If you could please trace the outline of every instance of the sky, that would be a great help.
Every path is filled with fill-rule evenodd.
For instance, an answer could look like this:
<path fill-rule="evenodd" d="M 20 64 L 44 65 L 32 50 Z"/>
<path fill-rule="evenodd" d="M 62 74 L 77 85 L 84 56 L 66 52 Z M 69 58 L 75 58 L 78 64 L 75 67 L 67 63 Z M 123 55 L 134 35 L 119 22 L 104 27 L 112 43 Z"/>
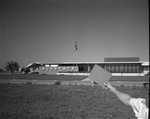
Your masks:
<path fill-rule="evenodd" d="M 7 61 L 14 61 L 18 62 L 21 67 L 26 67 L 29 63 L 38 62 L 42 62 L 46 63 L 51 62 L 103 62 L 105 57 L 140 57 L 140 61 L 149 61 L 149 31 L 148 0 L 1 0 L 0 5 L 0 67 L 3 67 Z M 74 48 L 76 40 L 78 49 L 74 53 Z"/>

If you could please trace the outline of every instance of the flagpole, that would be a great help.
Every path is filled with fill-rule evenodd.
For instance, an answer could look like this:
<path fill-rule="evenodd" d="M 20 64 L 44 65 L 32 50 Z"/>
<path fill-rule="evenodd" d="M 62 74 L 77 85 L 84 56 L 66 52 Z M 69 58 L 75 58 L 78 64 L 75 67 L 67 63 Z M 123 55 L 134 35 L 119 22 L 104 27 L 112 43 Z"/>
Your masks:
<path fill-rule="evenodd" d="M 76 79 L 77 77 L 77 68 L 78 70 L 77 65 L 77 51 L 76 54 Z"/>
<path fill-rule="evenodd" d="M 77 77 L 77 68 L 78 70 L 77 65 L 77 48 L 78 50 L 77 45 L 77 40 L 75 43 L 74 49 L 75 55 L 76 59 L 75 57 L 76 61 L 76 79 Z"/>

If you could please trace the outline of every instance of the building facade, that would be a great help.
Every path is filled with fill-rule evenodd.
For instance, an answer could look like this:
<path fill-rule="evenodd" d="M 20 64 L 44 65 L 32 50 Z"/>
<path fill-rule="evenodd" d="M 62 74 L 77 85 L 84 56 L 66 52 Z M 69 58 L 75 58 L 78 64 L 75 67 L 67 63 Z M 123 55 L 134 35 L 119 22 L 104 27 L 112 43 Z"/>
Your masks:
<path fill-rule="evenodd" d="M 75 74 L 82 75 L 89 75 L 95 64 L 96 64 L 108 71 L 113 75 L 120 76 L 126 75 L 133 76 L 137 75 L 143 76 L 149 73 L 149 62 L 147 62 L 139 61 L 139 58 L 137 57 L 130 57 L 126 58 L 106 58 L 105 57 L 104 62 L 70 62 L 52 63 L 32 63 L 28 66 L 26 67 L 30 69 L 30 73 L 38 72 L 40 74 L 47 74 L 64 75 L 77 75 Z"/>

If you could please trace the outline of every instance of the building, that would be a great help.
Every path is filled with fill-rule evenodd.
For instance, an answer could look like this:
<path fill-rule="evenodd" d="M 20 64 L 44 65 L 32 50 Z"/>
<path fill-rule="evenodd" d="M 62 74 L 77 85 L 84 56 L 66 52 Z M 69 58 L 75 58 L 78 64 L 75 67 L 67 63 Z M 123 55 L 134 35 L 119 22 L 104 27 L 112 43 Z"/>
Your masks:
<path fill-rule="evenodd" d="M 44 63 L 32 63 L 26 67 L 26 68 L 30 69 L 30 73 L 48 74 L 63 75 L 89 75 L 95 64 L 96 64 L 105 69 L 111 73 L 115 76 L 144 76 L 149 73 L 149 62 L 141 61 L 140 61 L 138 57 L 120 57 L 118 58 L 106 58 L 105 57 L 104 62 L 66 62 Z"/>

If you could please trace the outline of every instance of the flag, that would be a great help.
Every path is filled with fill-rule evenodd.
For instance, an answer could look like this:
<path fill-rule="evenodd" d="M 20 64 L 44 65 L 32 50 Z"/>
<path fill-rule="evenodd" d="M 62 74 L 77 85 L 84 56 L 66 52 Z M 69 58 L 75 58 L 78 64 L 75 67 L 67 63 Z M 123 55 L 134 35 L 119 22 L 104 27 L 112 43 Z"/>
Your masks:
<path fill-rule="evenodd" d="M 74 47 L 74 53 L 77 49 L 77 42 L 76 40 Z"/>

